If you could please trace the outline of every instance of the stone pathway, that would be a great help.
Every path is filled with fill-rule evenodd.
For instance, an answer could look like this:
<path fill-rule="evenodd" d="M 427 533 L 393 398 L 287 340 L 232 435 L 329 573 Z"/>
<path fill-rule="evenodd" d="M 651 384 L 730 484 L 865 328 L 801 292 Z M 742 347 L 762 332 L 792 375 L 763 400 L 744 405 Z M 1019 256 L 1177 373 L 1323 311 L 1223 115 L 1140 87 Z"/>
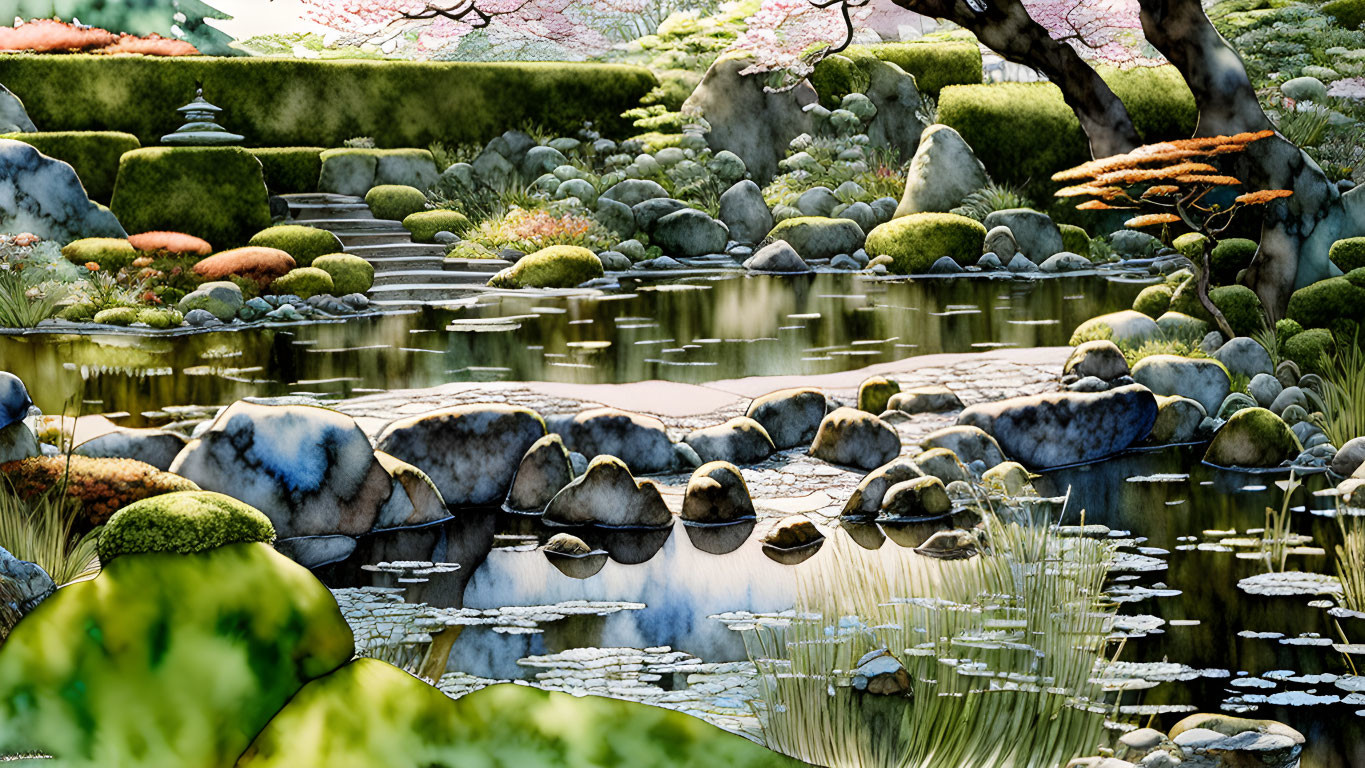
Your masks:
<path fill-rule="evenodd" d="M 480 292 L 492 275 L 511 264 L 501 259 L 455 259 L 446 257 L 444 245 L 414 243 L 407 229 L 398 221 L 377 219 L 362 198 L 331 194 L 293 194 L 282 196 L 289 205 L 292 223 L 331 231 L 340 238 L 345 252 L 365 258 L 375 267 L 375 284 L 368 294 L 375 305 L 384 308 L 402 308 L 467 299 Z"/>

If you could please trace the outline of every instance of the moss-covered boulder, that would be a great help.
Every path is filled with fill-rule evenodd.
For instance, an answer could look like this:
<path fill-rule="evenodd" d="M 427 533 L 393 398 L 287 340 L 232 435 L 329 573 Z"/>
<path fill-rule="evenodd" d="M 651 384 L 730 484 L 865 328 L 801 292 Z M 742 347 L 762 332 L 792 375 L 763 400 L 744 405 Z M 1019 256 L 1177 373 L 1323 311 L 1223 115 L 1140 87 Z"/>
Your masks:
<path fill-rule="evenodd" d="M 434 243 L 436 234 L 443 231 L 458 235 L 464 233 L 472 224 L 465 215 L 457 211 L 441 209 L 441 210 L 422 211 L 410 214 L 402 220 L 403 225 L 411 234 L 414 241 L 420 243 Z"/>
<path fill-rule="evenodd" d="M 1057 225 L 1062 237 L 1064 251 L 1079 254 L 1083 256 L 1089 254 L 1090 242 L 1090 237 L 1084 228 L 1071 224 L 1061 223 Z"/>
<path fill-rule="evenodd" d="M 1334 277 L 1308 285 L 1294 292 L 1289 301 L 1285 316 L 1300 323 L 1304 328 L 1320 328 L 1329 327 L 1337 320 L 1349 320 L 1360 322 L 1365 319 L 1365 287 L 1356 286 L 1345 277 Z"/>
<path fill-rule="evenodd" d="M 794 768 L 800 763 L 679 711 L 591 695 L 582 697 L 519 685 L 496 685 L 454 700 L 393 666 L 373 659 L 358 659 L 304 687 L 270 723 L 242 755 L 236 768 L 297 768 L 382 765 L 388 768 L 420 768 L 465 765 L 558 767 L 631 765 L 636 768 L 715 765 L 745 768 Z"/>
<path fill-rule="evenodd" d="M 262 543 L 242 543 L 193 554 L 126 554 L 109 562 L 95 579 L 66 586 L 24 617 L 0 650 L 0 753 L 41 753 L 55 756 L 59 764 L 71 766 L 231 766 L 273 716 L 308 681 L 336 669 L 353 655 L 353 637 L 331 593 L 304 568 Z"/>
<path fill-rule="evenodd" d="M 35 457 L 0 465 L 0 476 L 23 498 L 31 498 L 48 491 L 66 478 L 66 494 L 77 502 L 79 511 L 75 526 L 79 530 L 85 530 L 104 523 L 119 509 L 140 500 L 180 491 L 197 491 L 200 487 L 188 479 L 158 469 L 150 464 L 132 459 L 62 455 Z"/>
<path fill-rule="evenodd" d="M 360 257 L 343 253 L 334 253 L 322 256 L 314 260 L 312 266 L 329 274 L 332 279 L 335 295 L 341 295 L 366 292 L 373 286 L 375 269 L 372 264 Z"/>
<path fill-rule="evenodd" d="M 1201 233 L 1189 232 L 1179 236 L 1171 243 L 1175 249 L 1192 262 L 1199 263 L 1208 238 Z"/>
<path fill-rule="evenodd" d="M 489 286 L 505 288 L 569 288 L 604 275 L 604 268 L 600 259 L 590 250 L 576 246 L 551 246 L 522 257 L 512 266 L 496 274 L 489 282 Z"/>
<path fill-rule="evenodd" d="M 278 225 L 266 229 L 253 236 L 249 242 L 250 246 L 276 249 L 289 254 L 300 267 L 311 266 L 315 258 L 325 255 L 340 252 L 343 246 L 337 235 L 329 231 L 308 226 L 294 225 Z"/>
<path fill-rule="evenodd" d="M 272 194 L 312 193 L 317 191 L 322 166 L 321 153 L 326 150 L 321 147 L 263 147 L 248 150 L 262 163 L 265 181 Z"/>
<path fill-rule="evenodd" d="M 1293 335 L 1283 342 L 1283 352 L 1285 357 L 1298 365 L 1301 371 L 1310 372 L 1320 372 L 1324 356 L 1330 354 L 1335 349 L 1335 341 L 1331 332 L 1325 329 L 1316 328 L 1303 331 Z"/>
<path fill-rule="evenodd" d="M 1165 284 L 1156 284 L 1144 288 L 1135 299 L 1132 306 L 1134 310 L 1155 319 L 1167 312 L 1170 306 L 1174 288 Z"/>
<path fill-rule="evenodd" d="M 1337 241 L 1329 248 L 1329 258 L 1338 268 L 1347 273 L 1365 266 L 1365 237 L 1355 237 Z"/>
<path fill-rule="evenodd" d="M 925 273 L 934 262 L 943 257 L 950 257 L 963 266 L 974 263 L 980 257 L 987 230 L 981 223 L 967 217 L 949 213 L 919 213 L 896 218 L 873 229 L 868 235 L 865 246 L 867 253 L 873 257 L 887 255 L 893 260 L 892 271 L 902 274 Z"/>
<path fill-rule="evenodd" d="M 297 262 L 289 253 L 275 248 L 259 247 L 245 247 L 224 251 L 201 260 L 194 265 L 193 272 L 205 280 L 220 281 L 233 277 L 249 280 L 263 287 L 297 267 Z"/>
<path fill-rule="evenodd" d="M 144 324 L 154 329 L 163 330 L 180 326 L 184 321 L 182 313 L 175 309 L 165 308 L 148 307 L 137 310 L 136 322 Z"/>
<path fill-rule="evenodd" d="M 863 381 L 860 385 L 858 391 L 858 409 L 864 411 L 875 414 L 880 414 L 887 409 L 890 398 L 901 391 L 900 385 L 893 380 L 880 376 L 873 376 Z"/>
<path fill-rule="evenodd" d="M 1226 286 L 1235 283 L 1239 273 L 1249 267 L 1258 247 L 1255 241 L 1243 238 L 1228 238 L 1217 243 L 1210 254 L 1210 279 L 1212 284 Z"/>
<path fill-rule="evenodd" d="M 1217 432 L 1204 457 L 1204 461 L 1219 466 L 1261 468 L 1277 467 L 1283 462 L 1294 458 L 1303 450 L 1300 442 L 1287 424 L 1270 410 L 1255 407 L 1238 410 Z"/>
<path fill-rule="evenodd" d="M 316 295 L 335 294 L 336 290 L 332 277 L 328 272 L 316 267 L 295 268 L 271 283 L 270 290 L 274 293 L 283 295 L 290 294 L 306 299 Z"/>
<path fill-rule="evenodd" d="M 107 308 L 96 312 L 89 321 L 98 324 L 125 327 L 137 322 L 138 310 L 134 307 L 123 306 Z"/>
<path fill-rule="evenodd" d="M 1265 328 L 1265 317 L 1261 301 L 1253 290 L 1243 285 L 1224 285 L 1210 290 L 1210 298 L 1213 303 L 1223 314 L 1234 333 L 1240 336 L 1249 336 Z"/>
<path fill-rule="evenodd" d="M 425 194 L 415 187 L 393 184 L 384 184 L 370 189 L 365 195 L 365 201 L 377 219 L 403 221 L 410 215 L 426 210 L 427 200 Z"/>
<path fill-rule="evenodd" d="M 235 147 L 155 147 L 133 150 L 122 155 L 110 208 L 129 232 L 172 231 L 194 235 L 220 248 L 244 246 L 253 234 L 269 226 L 271 221 L 267 191 L 260 162 L 247 150 Z"/>
<path fill-rule="evenodd" d="M 858 224 L 848 219 L 840 219 L 815 216 L 797 216 L 778 223 L 768 234 L 769 241 L 784 240 L 804 259 L 828 259 L 840 254 L 849 254 L 864 246 L 865 235 Z"/>
<path fill-rule="evenodd" d="M 67 260 L 80 265 L 95 265 L 99 270 L 115 273 L 127 266 L 140 255 L 127 239 L 115 238 L 86 238 L 71 242 L 62 248 L 62 254 Z"/>
<path fill-rule="evenodd" d="M 138 501 L 122 508 L 111 517 L 100 536 L 98 547 L 101 562 L 106 565 L 119 556 L 149 553 L 191 554 L 233 544 L 258 542 L 271 543 L 275 537 L 275 528 L 264 514 L 243 502 L 222 494 L 196 490 L 170 493 Z"/>

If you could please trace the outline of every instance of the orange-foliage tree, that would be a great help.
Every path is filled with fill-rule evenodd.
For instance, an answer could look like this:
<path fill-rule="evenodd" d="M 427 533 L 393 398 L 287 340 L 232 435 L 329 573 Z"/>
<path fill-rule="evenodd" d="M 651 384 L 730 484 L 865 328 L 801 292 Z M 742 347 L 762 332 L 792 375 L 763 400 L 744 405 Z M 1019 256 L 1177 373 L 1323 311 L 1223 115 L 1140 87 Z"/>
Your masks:
<path fill-rule="evenodd" d="M 1270 130 L 1223 136 L 1204 137 L 1145 145 L 1130 152 L 1095 160 L 1053 175 L 1054 182 L 1082 182 L 1057 191 L 1057 197 L 1092 197 L 1076 207 L 1081 210 L 1131 210 L 1141 212 L 1125 223 L 1134 228 L 1161 226 L 1165 243 L 1171 243 L 1173 225 L 1204 235 L 1203 250 L 1195 266 L 1197 298 L 1227 338 L 1236 336 L 1222 311 L 1210 300 L 1210 260 L 1212 251 L 1239 211 L 1290 196 L 1293 191 L 1281 189 L 1257 190 L 1238 195 L 1229 204 L 1209 200 L 1218 190 L 1243 184 L 1238 178 L 1222 173 L 1212 162 L 1222 156 L 1243 153 L 1250 144 L 1275 135 Z"/>
<path fill-rule="evenodd" d="M 200 52 L 188 42 L 166 38 L 153 34 L 142 37 L 126 34 L 117 34 L 97 27 L 85 26 L 48 19 L 40 19 L 0 28 L 0 51 L 40 53 L 89 53 L 108 54 L 131 53 L 158 56 L 175 56 L 196 55 Z"/>

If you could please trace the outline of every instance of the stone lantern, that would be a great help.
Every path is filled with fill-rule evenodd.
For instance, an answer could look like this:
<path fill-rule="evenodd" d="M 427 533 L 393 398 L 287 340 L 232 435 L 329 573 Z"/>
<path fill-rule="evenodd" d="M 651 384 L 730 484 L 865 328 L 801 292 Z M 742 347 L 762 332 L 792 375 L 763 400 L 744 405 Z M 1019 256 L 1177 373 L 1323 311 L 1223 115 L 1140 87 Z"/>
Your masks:
<path fill-rule="evenodd" d="M 230 145 L 240 143 L 244 137 L 230 132 L 215 122 L 222 109 L 204 100 L 201 83 L 197 87 L 194 100 L 178 109 L 185 121 L 183 125 L 174 132 L 162 137 L 162 144 L 189 146 L 207 146 Z"/>

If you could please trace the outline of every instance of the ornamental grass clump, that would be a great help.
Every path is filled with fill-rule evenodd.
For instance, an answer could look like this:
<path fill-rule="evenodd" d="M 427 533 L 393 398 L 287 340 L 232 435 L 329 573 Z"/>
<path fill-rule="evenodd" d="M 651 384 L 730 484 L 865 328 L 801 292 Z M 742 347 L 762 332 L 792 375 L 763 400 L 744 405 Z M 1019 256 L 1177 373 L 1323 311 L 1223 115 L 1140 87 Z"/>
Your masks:
<path fill-rule="evenodd" d="M 1162 226 L 1165 241 L 1170 242 L 1172 224 L 1203 235 L 1202 248 L 1192 255 L 1196 276 L 1196 293 L 1199 303 L 1229 339 L 1238 333 L 1210 296 L 1210 283 L 1215 276 L 1214 253 L 1238 212 L 1249 207 L 1267 204 L 1291 196 L 1293 191 L 1280 189 L 1251 191 L 1237 196 L 1227 206 L 1212 199 L 1227 188 L 1241 186 L 1241 180 L 1221 172 L 1212 162 L 1220 156 L 1244 152 L 1250 144 L 1274 135 L 1271 130 L 1227 136 L 1202 137 L 1145 145 L 1128 153 L 1097 159 L 1053 175 L 1053 181 L 1074 183 L 1057 191 L 1058 198 L 1085 197 L 1093 198 L 1076 206 L 1080 210 L 1130 210 L 1138 213 L 1125 224 L 1133 228 Z M 1233 265 L 1246 249 L 1236 246 L 1223 249 Z"/>
<path fill-rule="evenodd" d="M 96 555 L 96 544 L 99 529 L 80 532 L 77 523 L 81 516 L 80 503 L 67 494 L 64 481 L 33 495 L 23 495 L 6 481 L 0 478 L 0 546 L 17 558 L 38 564 L 59 586 L 98 570 L 99 564 Z"/>

